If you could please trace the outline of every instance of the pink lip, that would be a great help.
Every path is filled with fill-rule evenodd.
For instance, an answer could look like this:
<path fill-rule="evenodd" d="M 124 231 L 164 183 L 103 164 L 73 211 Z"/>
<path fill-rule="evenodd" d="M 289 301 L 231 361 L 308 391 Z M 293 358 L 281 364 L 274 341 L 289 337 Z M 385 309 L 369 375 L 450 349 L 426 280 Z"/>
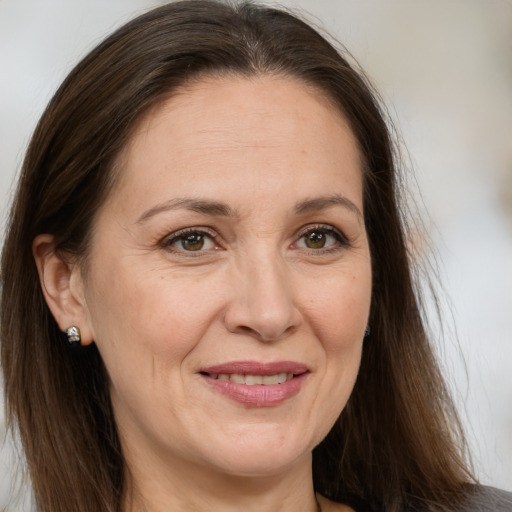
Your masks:
<path fill-rule="evenodd" d="M 235 361 L 203 368 L 200 372 L 203 379 L 215 390 L 231 399 L 248 407 L 269 407 L 278 405 L 297 394 L 309 373 L 309 368 L 305 364 L 288 361 L 268 363 L 264 363 L 249 361 Z M 224 381 L 212 378 L 208 374 L 219 374 L 272 375 L 278 373 L 295 374 L 292 379 L 281 384 L 271 385 L 249 385 L 228 381 Z"/>
<path fill-rule="evenodd" d="M 235 361 L 201 368 L 200 373 L 219 374 L 245 374 L 266 376 L 280 373 L 290 373 L 298 375 L 308 372 L 308 367 L 301 363 L 290 361 L 283 361 L 264 363 L 253 361 Z"/>

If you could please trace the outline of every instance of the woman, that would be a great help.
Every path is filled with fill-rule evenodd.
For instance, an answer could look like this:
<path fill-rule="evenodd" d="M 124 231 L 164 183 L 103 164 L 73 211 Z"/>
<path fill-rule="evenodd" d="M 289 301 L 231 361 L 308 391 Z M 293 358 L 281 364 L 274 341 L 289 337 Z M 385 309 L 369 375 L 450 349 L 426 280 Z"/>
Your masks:
<path fill-rule="evenodd" d="M 38 507 L 42 511 L 287 510 L 508 510 L 507 496 L 473 486 L 463 454 L 458 421 L 435 362 L 420 316 L 399 210 L 393 150 L 383 116 L 366 80 L 312 28 L 286 13 L 249 4 L 232 6 L 206 1 L 177 2 L 154 10 L 123 26 L 88 55 L 69 75 L 44 113 L 28 149 L 4 247 L 2 263 L 2 359 L 9 417 L 20 431 Z"/>

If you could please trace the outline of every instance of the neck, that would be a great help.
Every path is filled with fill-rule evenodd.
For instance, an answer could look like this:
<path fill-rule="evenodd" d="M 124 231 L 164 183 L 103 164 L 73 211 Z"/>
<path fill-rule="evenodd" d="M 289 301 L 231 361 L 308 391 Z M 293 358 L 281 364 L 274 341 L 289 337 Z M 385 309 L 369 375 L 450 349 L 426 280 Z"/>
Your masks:
<path fill-rule="evenodd" d="M 138 465 L 134 465 L 135 471 L 131 470 L 125 488 L 129 490 L 126 494 L 123 508 L 123 512 L 166 512 L 170 510 L 193 510 L 199 512 L 217 510 L 232 512 L 243 510 L 247 512 L 294 512 L 298 510 L 306 512 L 317 512 L 321 509 L 314 493 L 311 468 L 311 456 L 307 460 L 301 461 L 292 467 L 275 474 L 259 476 L 236 476 L 187 463 L 176 464 L 171 467 L 164 467 L 160 464 L 151 464 L 151 467 L 142 468 Z"/>

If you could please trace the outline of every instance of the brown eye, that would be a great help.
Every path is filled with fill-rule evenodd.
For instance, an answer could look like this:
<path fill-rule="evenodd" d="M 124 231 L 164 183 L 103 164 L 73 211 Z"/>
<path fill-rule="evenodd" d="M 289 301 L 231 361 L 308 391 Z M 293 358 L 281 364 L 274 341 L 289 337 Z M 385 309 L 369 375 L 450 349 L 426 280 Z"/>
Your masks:
<path fill-rule="evenodd" d="M 327 238 L 326 233 L 319 231 L 311 231 L 304 236 L 304 241 L 307 248 L 314 249 L 319 249 L 323 248 L 326 244 L 326 240 Z"/>
<path fill-rule="evenodd" d="M 205 242 L 204 235 L 197 233 L 193 233 L 195 234 L 190 234 L 183 237 L 179 242 L 181 244 L 181 248 L 188 251 L 196 251 L 201 250 L 204 246 Z"/>
<path fill-rule="evenodd" d="M 336 229 L 330 226 L 312 226 L 312 227 L 303 232 L 302 234 L 294 245 L 295 248 L 299 248 L 321 252 L 333 249 L 344 247 L 348 245 L 346 238 Z"/>
<path fill-rule="evenodd" d="M 215 244 L 212 235 L 199 231 L 190 231 L 178 233 L 166 242 L 166 246 L 175 251 L 196 252 L 200 252 L 215 249 Z"/>

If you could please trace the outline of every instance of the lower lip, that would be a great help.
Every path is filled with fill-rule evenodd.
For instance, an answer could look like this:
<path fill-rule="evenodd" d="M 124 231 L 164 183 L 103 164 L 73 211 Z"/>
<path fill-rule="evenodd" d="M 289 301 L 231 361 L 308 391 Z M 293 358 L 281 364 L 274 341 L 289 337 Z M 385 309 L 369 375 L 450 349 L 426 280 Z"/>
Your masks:
<path fill-rule="evenodd" d="M 270 407 L 278 405 L 295 396 L 300 390 L 302 385 L 307 377 L 308 372 L 294 377 L 292 379 L 281 384 L 271 385 L 249 385 L 237 383 L 229 381 L 214 379 L 206 375 L 201 375 L 205 380 L 213 389 L 221 394 L 226 396 L 234 401 L 249 407 Z"/>

